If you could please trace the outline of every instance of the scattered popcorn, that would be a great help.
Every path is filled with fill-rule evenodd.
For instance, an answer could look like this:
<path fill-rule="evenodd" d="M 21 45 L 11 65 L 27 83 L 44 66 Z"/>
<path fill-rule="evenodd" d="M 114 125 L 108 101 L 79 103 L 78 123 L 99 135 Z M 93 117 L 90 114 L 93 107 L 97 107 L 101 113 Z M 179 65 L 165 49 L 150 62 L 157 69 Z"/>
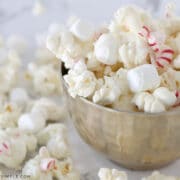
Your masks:
<path fill-rule="evenodd" d="M 111 169 L 113 170 L 106 168 L 101 168 L 99 171 L 98 175 L 100 180 L 128 180 L 127 174 L 125 172 L 116 170 L 117 169 Z"/>
<path fill-rule="evenodd" d="M 95 32 L 95 27 L 94 29 L 93 25 L 90 24 L 79 19 L 78 19 L 71 25 L 70 30 L 70 32 L 75 36 L 82 41 L 89 41 L 92 37 Z"/>
<path fill-rule="evenodd" d="M 19 168 L 22 163 L 26 157 L 26 156 L 28 152 L 32 152 L 35 150 L 37 142 L 36 138 L 34 136 L 23 134 L 20 130 L 16 129 L 10 129 L 4 130 L 0 129 L 0 164 L 2 164 L 9 168 L 15 168 L 15 169 Z"/>
<path fill-rule="evenodd" d="M 42 2 L 38 0 L 37 0 L 34 5 L 32 12 L 34 16 L 39 16 L 43 14 L 44 14 L 45 10 L 46 12 L 46 8 L 45 7 L 43 3 L 42 5 Z"/>
<path fill-rule="evenodd" d="M 47 114 L 46 117 L 47 120 L 56 121 L 64 120 L 66 117 L 66 113 L 67 115 L 65 108 L 65 106 L 63 105 L 59 105 L 57 104 L 53 101 L 47 98 L 41 98 L 38 100 L 36 100 L 31 111 L 32 112 L 39 112 L 43 111 Z"/>
<path fill-rule="evenodd" d="M 156 88 L 160 85 L 160 78 L 156 69 L 153 65 L 147 64 L 143 65 L 142 65 L 128 71 L 127 80 L 128 78 L 129 85 L 132 92 L 139 92 L 148 90 L 152 90 Z"/>
<path fill-rule="evenodd" d="M 77 180 L 81 179 L 80 178 L 79 174 L 75 169 L 72 164 L 72 163 L 71 159 L 66 159 L 62 161 L 60 161 L 50 156 L 50 155 L 46 147 L 41 147 L 40 151 L 39 149 L 39 154 L 32 159 L 29 160 L 25 165 L 22 171 L 23 176 L 24 175 L 28 175 L 32 178 L 29 179 L 54 179 L 52 178 L 58 179 Z"/>
<path fill-rule="evenodd" d="M 100 36 L 100 37 L 97 41 L 94 46 L 95 50 L 95 55 L 98 61 L 99 61 L 104 64 L 111 65 L 115 64 L 117 62 L 118 58 L 118 43 L 119 43 L 116 37 L 110 34 L 104 34 Z"/>
<path fill-rule="evenodd" d="M 144 178 L 141 179 L 144 180 L 179 180 L 180 178 L 175 177 L 171 176 L 166 176 L 162 174 L 161 175 L 158 171 L 154 171 L 151 176 Z"/>
<path fill-rule="evenodd" d="M 22 112 L 20 107 L 15 103 L 5 101 L 1 104 L 0 111 L 0 128 L 6 128 L 15 127 L 17 126 L 18 118 L 20 117 L 21 113 Z"/>
<path fill-rule="evenodd" d="M 145 111 L 143 112 L 153 113 L 157 113 L 166 111 L 165 105 L 158 99 L 156 98 L 151 94 L 147 92 L 139 92 L 141 93 L 137 93 L 134 97 L 132 101 L 138 108 L 140 110 Z"/>
<path fill-rule="evenodd" d="M 41 131 L 39 132 L 37 136 L 38 138 L 38 143 L 41 145 L 46 145 L 49 152 L 52 156 L 57 158 L 60 159 L 65 158 L 70 156 L 69 146 L 67 140 L 67 132 L 66 127 L 62 124 L 53 124 L 49 125 Z"/>
<path fill-rule="evenodd" d="M 65 82 L 68 84 L 69 88 L 68 90 L 72 97 L 76 97 L 78 95 L 84 97 L 88 97 L 92 95 L 95 89 L 96 83 L 96 78 L 93 72 L 87 70 L 87 68 L 84 62 L 82 61 L 80 61 L 75 64 L 74 68 L 69 71 L 68 75 L 65 75 L 64 78 Z"/>

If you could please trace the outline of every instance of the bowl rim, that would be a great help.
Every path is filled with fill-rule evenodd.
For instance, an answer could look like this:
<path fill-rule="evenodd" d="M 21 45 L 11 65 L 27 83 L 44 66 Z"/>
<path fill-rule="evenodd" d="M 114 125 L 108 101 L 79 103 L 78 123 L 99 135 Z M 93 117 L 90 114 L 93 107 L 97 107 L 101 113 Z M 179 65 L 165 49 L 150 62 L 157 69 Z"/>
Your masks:
<path fill-rule="evenodd" d="M 97 107 L 99 109 L 103 111 L 109 111 L 113 113 L 126 113 L 139 116 L 139 115 L 142 116 L 140 115 L 152 116 L 156 117 L 157 116 L 172 115 L 176 113 L 180 113 L 180 111 L 179 110 L 169 111 L 162 112 L 156 113 L 150 113 L 139 111 L 135 112 L 137 111 L 135 111 L 122 110 L 110 108 L 99 104 L 97 104 L 85 98 L 80 96 L 76 96 L 75 98 L 71 97 L 68 91 L 68 87 L 68 86 L 64 80 L 62 73 L 63 62 L 62 64 L 61 62 L 60 69 L 60 73 L 61 79 L 63 83 L 63 85 L 66 89 L 67 93 L 68 92 L 68 96 L 70 96 L 70 98 L 77 99 L 78 99 L 91 106 Z"/>

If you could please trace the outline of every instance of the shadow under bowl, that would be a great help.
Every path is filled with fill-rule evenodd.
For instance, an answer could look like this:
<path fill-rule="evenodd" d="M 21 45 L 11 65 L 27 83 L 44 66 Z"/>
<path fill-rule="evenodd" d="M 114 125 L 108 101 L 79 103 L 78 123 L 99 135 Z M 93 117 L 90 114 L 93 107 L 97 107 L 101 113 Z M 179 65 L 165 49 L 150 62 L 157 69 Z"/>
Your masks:
<path fill-rule="evenodd" d="M 180 157 L 180 112 L 179 110 L 153 114 L 138 112 L 119 111 L 98 105 L 84 98 L 79 97 L 73 98 L 69 95 L 66 84 L 63 79 L 63 77 L 67 72 L 62 63 L 61 68 L 61 76 L 63 84 L 63 92 L 66 97 L 67 107 L 76 129 L 85 142 L 97 150 L 105 154 L 105 156 L 123 166 L 130 169 L 136 169 L 143 170 L 159 168 L 170 163 Z"/>

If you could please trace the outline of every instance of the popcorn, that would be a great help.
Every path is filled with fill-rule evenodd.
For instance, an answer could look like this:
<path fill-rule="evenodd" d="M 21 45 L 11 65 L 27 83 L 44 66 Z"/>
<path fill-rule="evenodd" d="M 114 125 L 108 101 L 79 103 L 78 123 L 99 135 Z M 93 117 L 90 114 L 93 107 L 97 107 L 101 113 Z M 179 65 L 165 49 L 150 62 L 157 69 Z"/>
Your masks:
<path fill-rule="evenodd" d="M 18 122 L 18 128 L 23 131 L 29 133 L 36 133 L 45 127 L 46 121 L 46 120 L 42 114 L 38 113 L 25 113 L 27 114 L 22 114 L 19 119 Z"/>
<path fill-rule="evenodd" d="M 127 174 L 125 172 L 116 170 L 117 169 L 111 169 L 113 170 L 106 168 L 101 168 L 99 171 L 98 175 L 100 179 L 101 180 L 128 180 Z"/>
<path fill-rule="evenodd" d="M 26 156 L 28 152 L 32 152 L 35 150 L 37 141 L 36 142 L 36 138 L 33 136 L 27 135 L 22 133 L 17 129 L 10 129 L 4 130 L 0 129 L 0 164 L 2 164 L 9 168 L 13 168 L 17 169 L 22 163 L 26 157 Z"/>
<path fill-rule="evenodd" d="M 74 67 L 74 68 L 69 71 L 68 75 L 65 75 L 64 78 L 65 82 L 68 84 L 69 88 L 68 90 L 72 97 L 76 97 L 78 95 L 84 97 L 88 97 L 92 95 L 95 89 L 96 83 L 96 78 L 93 72 L 88 71 L 86 66 L 84 62 L 83 61 L 79 61 Z"/>
<path fill-rule="evenodd" d="M 134 37 L 135 40 L 127 43 L 128 44 L 123 44 L 119 49 L 119 58 L 120 62 L 122 62 L 126 68 L 132 68 L 139 65 L 146 64 L 147 62 L 148 50 L 146 42 L 141 38 Z"/>
<path fill-rule="evenodd" d="M 48 65 L 43 65 L 39 67 L 35 64 L 34 63 L 30 63 L 28 66 L 28 72 L 31 77 L 32 77 L 32 81 L 33 87 L 36 93 L 44 95 L 49 95 L 61 93 L 61 84 L 60 79 L 58 73 L 52 66 Z"/>
<path fill-rule="evenodd" d="M 153 113 L 158 113 L 166 111 L 165 105 L 158 99 L 156 98 L 151 94 L 147 92 L 139 92 L 141 93 L 137 93 L 134 97 L 132 101 L 138 108 L 139 110 L 143 110 L 144 112 Z"/>
<path fill-rule="evenodd" d="M 29 160 L 25 165 L 22 171 L 23 176 L 24 175 L 28 175 L 32 178 L 30 179 L 54 179 L 52 178 L 58 179 L 77 180 L 81 179 L 80 178 L 79 174 L 75 169 L 72 164 L 72 160 L 70 159 L 66 159 L 62 161 L 60 161 L 50 156 L 50 155 L 46 147 L 42 147 L 39 151 L 39 154 L 32 159 Z"/>
<path fill-rule="evenodd" d="M 19 54 L 21 55 L 24 54 L 27 46 L 27 42 L 26 41 L 23 37 L 16 35 L 12 35 L 8 37 L 6 43 L 7 48 L 14 50 Z"/>
<path fill-rule="evenodd" d="M 17 104 L 19 106 L 23 108 L 26 107 L 26 106 L 30 100 L 30 98 L 25 89 L 23 88 L 14 88 L 10 93 L 10 101 Z"/>
<path fill-rule="evenodd" d="M 61 105 L 61 106 L 57 104 L 51 100 L 47 98 L 40 98 L 40 99 L 35 101 L 33 106 L 31 112 L 41 112 L 47 115 L 45 115 L 45 116 L 47 120 L 56 121 L 64 120 L 65 116 L 66 118 L 66 113 L 64 105 Z"/>
<path fill-rule="evenodd" d="M 42 15 L 45 11 L 46 9 L 44 5 L 38 0 L 37 0 L 34 5 L 32 12 L 34 16 L 38 16 Z"/>
<path fill-rule="evenodd" d="M 76 37 L 82 41 L 89 41 L 92 37 L 95 32 L 95 27 L 94 29 L 93 25 L 90 24 L 79 19 L 78 19 L 71 25 L 70 30 L 70 32 Z"/>
<path fill-rule="evenodd" d="M 0 109 L 0 126 L 1 128 L 5 128 L 16 127 L 17 125 L 18 118 L 20 117 L 21 113 L 21 109 L 17 104 L 10 102 L 4 101 L 6 102 L 2 102 Z"/>
<path fill-rule="evenodd" d="M 144 180 L 177 180 L 180 179 L 172 176 L 166 176 L 162 174 L 161 175 L 158 171 L 154 171 L 151 176 L 150 176 L 146 178 L 145 177 L 141 179 Z"/>
<path fill-rule="evenodd" d="M 53 125 L 48 125 L 46 128 L 39 132 L 37 136 L 38 138 L 38 143 L 41 145 L 47 145 L 47 148 L 49 152 L 52 156 L 57 158 L 60 159 L 65 158 L 70 156 L 69 146 L 67 140 L 67 132 L 66 127 L 62 124 L 51 124 Z"/>
<path fill-rule="evenodd" d="M 173 63 L 173 67 L 176 69 L 180 69 L 180 55 L 179 55 L 175 58 L 177 59 L 174 59 Z"/>
<path fill-rule="evenodd" d="M 94 46 L 95 50 L 94 50 L 97 60 L 104 64 L 111 65 L 115 64 L 117 62 L 118 58 L 118 42 L 117 38 L 110 34 L 102 34 L 99 39 L 96 41 Z"/>
<path fill-rule="evenodd" d="M 168 88 L 164 87 L 160 87 L 156 89 L 153 93 L 154 96 L 161 101 L 164 105 L 168 107 L 172 106 L 176 103 L 177 99 L 175 93 L 169 90 Z"/>
<path fill-rule="evenodd" d="M 147 64 L 143 65 L 142 65 L 128 71 L 127 80 L 128 78 L 129 85 L 132 92 L 139 92 L 148 90 L 152 90 L 156 88 L 160 85 L 160 78 L 156 69 L 153 65 Z"/>

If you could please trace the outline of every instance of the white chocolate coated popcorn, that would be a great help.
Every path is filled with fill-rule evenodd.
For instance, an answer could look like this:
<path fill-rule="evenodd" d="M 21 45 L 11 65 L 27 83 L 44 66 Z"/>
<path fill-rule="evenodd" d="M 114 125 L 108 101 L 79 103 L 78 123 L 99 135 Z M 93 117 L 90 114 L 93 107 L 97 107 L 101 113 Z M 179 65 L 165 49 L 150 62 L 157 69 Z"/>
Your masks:
<path fill-rule="evenodd" d="M 100 37 L 96 42 L 94 46 L 95 50 L 95 55 L 98 61 L 99 61 L 104 64 L 111 65 L 115 64 L 117 62 L 118 58 L 118 42 L 117 38 L 110 34 L 104 34 L 100 36 Z"/>
<path fill-rule="evenodd" d="M 64 76 L 65 82 L 68 84 L 69 88 L 68 90 L 72 97 L 76 97 L 78 95 L 84 97 L 88 97 L 92 95 L 95 89 L 96 83 L 96 78 L 93 72 L 87 70 L 87 68 L 83 61 L 79 61 L 79 62 L 75 64 L 74 68 L 70 70 L 68 74 Z"/>
<path fill-rule="evenodd" d="M 22 133 L 22 132 L 17 129 L 9 129 L 5 130 L 0 130 L 0 163 L 4 165 L 9 168 L 18 168 L 24 160 L 27 154 L 27 152 L 32 152 L 35 150 L 37 142 L 36 138 L 34 136 L 30 136 Z"/>
<path fill-rule="evenodd" d="M 156 88 L 160 85 L 160 78 L 156 69 L 153 65 L 147 64 L 143 65 L 142 65 L 128 71 L 127 80 L 128 78 L 129 85 L 132 92 L 139 92 L 148 90 L 152 90 Z"/>
<path fill-rule="evenodd" d="M 179 180 L 180 178 L 175 177 L 171 176 L 167 176 L 159 173 L 158 171 L 154 171 L 151 176 L 142 178 L 142 180 Z"/>
<path fill-rule="evenodd" d="M 70 156 L 69 146 L 67 140 L 67 131 L 66 127 L 62 124 L 53 124 L 49 125 L 44 129 L 38 133 L 37 138 L 38 136 L 38 143 L 41 145 L 46 145 L 49 152 L 52 156 L 57 158 L 60 159 L 65 158 Z"/>
<path fill-rule="evenodd" d="M 140 110 L 145 111 L 143 112 L 153 113 L 157 113 L 166 111 L 165 105 L 159 100 L 156 98 L 151 94 L 147 92 L 139 92 L 141 93 L 137 93 L 134 97 L 132 101 L 138 108 Z"/>
<path fill-rule="evenodd" d="M 128 180 L 127 174 L 123 171 L 119 171 L 115 169 L 111 169 L 113 170 L 106 168 L 101 168 L 99 171 L 98 175 L 100 180 Z"/>

